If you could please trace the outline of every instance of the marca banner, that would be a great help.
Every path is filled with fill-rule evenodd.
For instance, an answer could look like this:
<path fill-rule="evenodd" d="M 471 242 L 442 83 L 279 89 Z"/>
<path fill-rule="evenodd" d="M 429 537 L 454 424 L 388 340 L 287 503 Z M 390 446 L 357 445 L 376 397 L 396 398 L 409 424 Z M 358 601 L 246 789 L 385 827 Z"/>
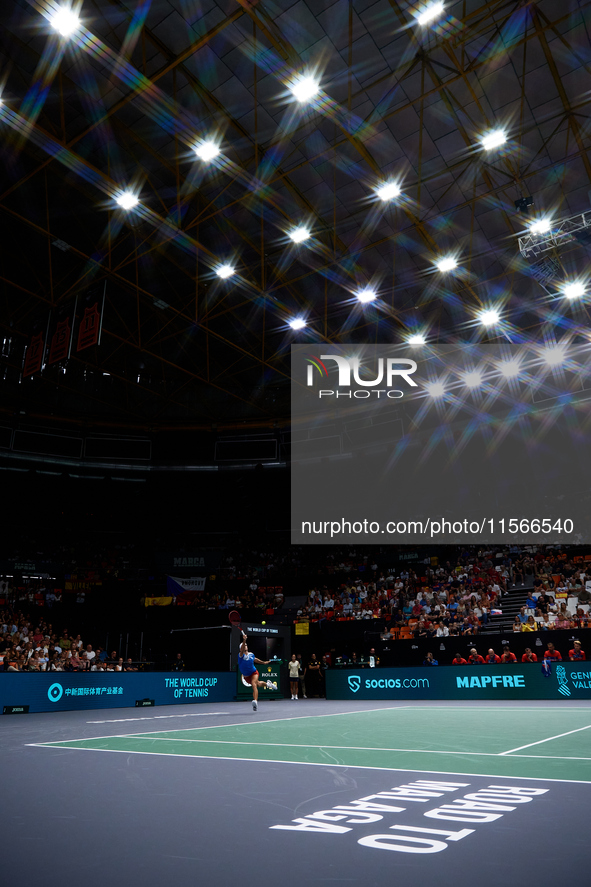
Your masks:
<path fill-rule="evenodd" d="M 136 700 L 148 698 L 153 699 L 156 705 L 161 705 L 196 702 L 227 702 L 233 700 L 236 690 L 236 678 L 234 673 L 218 672 L 154 673 L 106 673 L 92 672 L 83 674 L 54 673 L 46 674 L 16 674 L 0 673 L 0 706 L 29 706 L 29 712 L 135 707 Z"/>
<path fill-rule="evenodd" d="M 218 551 L 197 551 L 191 550 L 187 552 L 155 552 L 155 562 L 158 569 L 170 576 L 177 577 L 182 574 L 187 578 L 194 577 L 196 573 L 207 575 L 218 568 L 220 556 Z"/>
<path fill-rule="evenodd" d="M 470 543 L 552 543 L 573 544 L 591 541 L 591 515 L 586 496 L 591 484 L 589 397 L 591 390 L 591 345 L 487 345 L 466 343 L 446 346 L 347 345 L 291 346 L 291 487 L 293 544 L 335 544 L 426 545 Z"/>
<path fill-rule="evenodd" d="M 543 672 L 541 663 L 515 663 L 511 665 L 405 668 L 359 668 L 329 669 L 326 673 L 326 696 L 330 699 L 352 699 L 375 700 L 414 699 L 422 700 L 443 699 L 460 700 L 505 699 L 509 700 L 548 699 L 591 699 L 591 663 L 582 662 L 566 662 L 552 663 L 547 675 Z"/>

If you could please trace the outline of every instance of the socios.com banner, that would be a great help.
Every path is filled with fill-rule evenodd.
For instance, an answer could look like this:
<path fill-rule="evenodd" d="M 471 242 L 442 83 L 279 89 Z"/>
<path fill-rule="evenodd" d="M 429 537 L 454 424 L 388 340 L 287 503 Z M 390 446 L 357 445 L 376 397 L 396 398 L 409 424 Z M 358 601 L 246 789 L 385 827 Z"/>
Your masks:
<path fill-rule="evenodd" d="M 29 712 L 134 707 L 138 700 L 153 699 L 156 705 L 185 703 L 226 702 L 235 699 L 235 674 L 223 672 L 191 672 L 187 673 L 111 673 L 67 674 L 63 673 L 43 674 L 0 673 L 0 711 L 6 706 L 29 706 Z"/>
<path fill-rule="evenodd" d="M 326 695 L 328 699 L 349 699 L 378 700 L 409 699 L 418 700 L 441 699 L 591 699 L 591 663 L 569 663 L 551 664 L 549 675 L 544 673 L 541 664 L 517 664 L 502 666 L 450 666 L 423 668 L 332 669 L 326 672 Z"/>
<path fill-rule="evenodd" d="M 456 345 L 298 345 L 291 348 L 291 427 L 292 535 L 293 544 L 446 544 L 494 542 L 586 542 L 591 540 L 591 518 L 586 497 L 591 481 L 591 429 L 588 418 L 591 371 L 591 346 L 541 344 L 495 345 L 464 343 Z"/>

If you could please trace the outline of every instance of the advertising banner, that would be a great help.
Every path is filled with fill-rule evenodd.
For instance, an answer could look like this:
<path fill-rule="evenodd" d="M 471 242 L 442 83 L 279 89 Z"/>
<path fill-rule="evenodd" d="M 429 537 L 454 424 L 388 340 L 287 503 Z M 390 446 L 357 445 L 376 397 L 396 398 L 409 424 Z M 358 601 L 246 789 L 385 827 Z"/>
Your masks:
<path fill-rule="evenodd" d="M 93 673 L 80 674 L 59 672 L 48 674 L 24 674 L 0 673 L 0 711 L 6 706 L 29 706 L 29 712 L 58 711 L 134 707 L 137 700 L 152 698 L 156 705 L 232 701 L 236 694 L 236 679 L 234 673 L 224 672 L 144 673 Z"/>
<path fill-rule="evenodd" d="M 552 663 L 548 673 L 543 672 L 541 663 L 485 666 L 448 666 L 424 668 L 330 669 L 326 672 L 326 698 L 331 699 L 393 700 L 470 700 L 591 699 L 591 663 L 582 662 L 566 662 Z"/>

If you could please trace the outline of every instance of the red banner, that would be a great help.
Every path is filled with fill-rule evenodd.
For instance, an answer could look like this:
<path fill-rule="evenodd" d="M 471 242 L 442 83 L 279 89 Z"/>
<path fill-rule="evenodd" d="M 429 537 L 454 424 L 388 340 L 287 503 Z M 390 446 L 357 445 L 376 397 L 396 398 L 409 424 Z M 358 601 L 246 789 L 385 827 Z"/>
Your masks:
<path fill-rule="evenodd" d="M 30 376 L 41 371 L 43 360 L 45 344 L 45 335 L 42 329 L 34 333 L 31 337 L 26 350 L 23 372 L 24 377 Z"/>
<path fill-rule="evenodd" d="M 49 355 L 47 359 L 48 364 L 56 363 L 61 360 L 67 360 L 70 354 L 70 342 L 72 338 L 72 325 L 70 317 L 65 317 L 57 322 L 49 338 Z"/>
<path fill-rule="evenodd" d="M 79 352 L 91 346 L 100 344 L 100 338 L 102 327 L 102 317 L 104 305 L 104 287 L 101 291 L 97 288 L 82 300 L 78 313 L 79 318 L 78 323 L 76 351 Z"/>

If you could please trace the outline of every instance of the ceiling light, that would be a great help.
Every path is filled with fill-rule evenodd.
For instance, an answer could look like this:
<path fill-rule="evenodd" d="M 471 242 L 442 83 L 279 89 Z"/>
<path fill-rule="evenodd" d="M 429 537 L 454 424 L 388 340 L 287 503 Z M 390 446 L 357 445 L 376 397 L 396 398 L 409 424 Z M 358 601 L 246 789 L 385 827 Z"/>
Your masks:
<path fill-rule="evenodd" d="M 226 264 L 219 266 L 216 270 L 216 275 L 222 279 L 226 279 L 232 276 L 236 272 L 232 266 Z"/>
<path fill-rule="evenodd" d="M 383 185 L 375 191 L 377 195 L 382 201 L 387 202 L 399 196 L 401 192 L 400 187 L 394 181 Z"/>
<path fill-rule="evenodd" d="M 564 362 L 565 356 L 564 347 L 556 345 L 558 346 L 551 346 L 544 349 L 542 353 L 542 358 L 548 366 L 556 366 Z"/>
<path fill-rule="evenodd" d="M 422 12 L 417 16 L 417 20 L 420 25 L 425 26 L 443 14 L 444 10 L 444 5 L 440 2 L 435 2 L 423 8 Z"/>
<path fill-rule="evenodd" d="M 290 326 L 292 330 L 296 331 L 301 329 L 306 326 L 306 321 L 301 318 L 295 318 L 289 322 L 289 326 Z"/>
<path fill-rule="evenodd" d="M 573 283 L 566 284 L 563 288 L 563 293 L 566 298 L 571 299 L 579 298 L 585 295 L 585 289 L 584 285 L 579 282 L 571 282 Z"/>
<path fill-rule="evenodd" d="M 299 227 L 289 232 L 289 236 L 291 240 L 295 243 L 300 243 L 306 240 L 310 237 L 310 232 L 307 228 L 303 227 Z"/>
<path fill-rule="evenodd" d="M 471 371 L 473 372 L 468 373 L 463 376 L 463 380 L 465 384 L 468 388 L 473 389 L 479 387 L 482 383 L 482 376 L 480 372 L 476 371 Z"/>
<path fill-rule="evenodd" d="M 357 293 L 357 298 L 360 302 L 364 303 L 368 303 L 374 301 L 378 295 L 372 290 L 368 288 Z"/>
<path fill-rule="evenodd" d="M 426 389 L 428 393 L 431 397 L 437 398 L 442 397 L 445 393 L 445 388 L 441 382 L 433 382 L 426 385 Z"/>
<path fill-rule="evenodd" d="M 440 272 L 446 272 L 455 269 L 457 266 L 457 262 L 455 258 L 451 257 L 444 257 L 436 262 L 436 266 Z"/>
<path fill-rule="evenodd" d="M 514 361 L 508 360 L 500 363 L 498 368 L 501 374 L 506 378 L 512 378 L 518 375 L 520 371 L 520 365 L 518 361 L 512 360 Z"/>
<path fill-rule="evenodd" d="M 129 191 L 125 191 L 118 195 L 115 199 L 118 206 L 124 210 L 129 210 L 133 208 L 137 205 L 139 201 L 136 195 Z"/>
<path fill-rule="evenodd" d="M 210 161 L 220 153 L 219 148 L 215 143 L 208 141 L 204 141 L 194 148 L 195 153 L 202 161 L 206 162 Z"/>
<path fill-rule="evenodd" d="M 50 16 L 49 21 L 52 27 L 62 36 L 67 37 L 74 33 L 80 25 L 80 18 L 74 13 L 70 7 L 65 6 L 56 8 Z"/>
<path fill-rule="evenodd" d="M 550 223 L 549 219 L 543 218 L 535 221 L 531 223 L 530 228 L 530 232 L 534 234 L 542 234 L 550 230 Z"/>
<path fill-rule="evenodd" d="M 407 339 L 407 344 L 412 345 L 421 345 L 426 344 L 426 338 L 421 334 L 414 334 Z"/>
<path fill-rule="evenodd" d="M 491 326 L 497 323 L 500 319 L 500 315 L 496 310 L 492 309 L 488 309 L 481 312 L 478 316 L 479 321 L 485 326 Z"/>
<path fill-rule="evenodd" d="M 507 139 L 504 131 L 500 130 L 495 130 L 484 136 L 481 140 L 481 144 L 484 149 L 488 151 L 500 146 L 505 143 Z"/>
<path fill-rule="evenodd" d="M 312 77 L 301 77 L 294 80 L 289 87 L 294 97 L 298 102 L 303 103 L 309 101 L 317 95 L 319 90 L 319 82 Z"/>

